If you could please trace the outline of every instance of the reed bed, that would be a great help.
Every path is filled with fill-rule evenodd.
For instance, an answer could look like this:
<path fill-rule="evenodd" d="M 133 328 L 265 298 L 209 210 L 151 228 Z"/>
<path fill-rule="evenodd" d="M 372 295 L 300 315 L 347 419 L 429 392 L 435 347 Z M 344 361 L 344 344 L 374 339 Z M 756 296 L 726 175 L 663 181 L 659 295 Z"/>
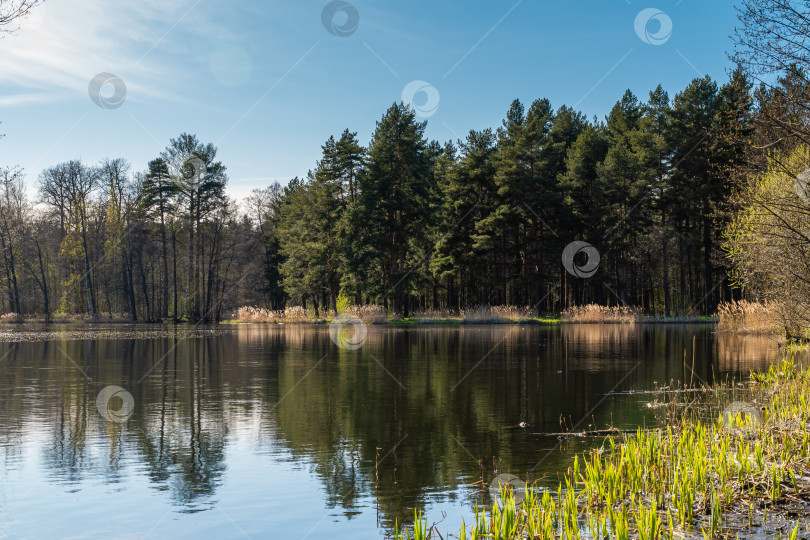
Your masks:
<path fill-rule="evenodd" d="M 456 322 L 472 324 L 489 324 L 534 321 L 538 320 L 536 313 L 531 307 L 503 306 L 480 306 L 459 311 L 448 309 L 433 309 L 416 311 L 409 316 L 407 321 L 416 322 Z M 292 323 L 299 322 L 316 322 L 333 318 L 336 314 L 332 311 L 321 311 L 317 317 L 313 309 L 305 310 L 298 306 L 276 311 L 255 307 L 245 306 L 237 310 L 234 317 L 242 322 Z M 383 324 L 392 320 L 383 306 L 369 305 L 353 305 L 345 307 L 341 313 L 358 318 L 369 324 Z"/>
<path fill-rule="evenodd" d="M 92 317 L 87 314 L 62 314 L 58 313 L 51 316 L 51 322 L 82 322 L 105 323 L 132 323 L 132 318 L 130 314 L 125 312 L 121 313 L 109 312 L 101 312 Z"/>
<path fill-rule="evenodd" d="M 367 323 L 372 324 L 380 324 L 388 322 L 389 318 L 384 307 L 382 306 L 370 305 L 351 305 L 344 310 L 343 313 L 358 318 Z"/>
<path fill-rule="evenodd" d="M 93 317 L 86 313 L 55 313 L 47 317 L 43 314 L 33 313 L 24 314 L 12 313 L 8 313 L 0 315 L 0 323 L 12 323 L 14 324 L 27 322 L 32 323 L 47 322 L 63 324 L 78 323 L 132 323 L 131 316 L 127 313 L 119 313 L 103 312 L 97 314 Z"/>
<path fill-rule="evenodd" d="M 576 306 L 565 309 L 562 313 L 562 319 L 568 322 L 587 323 L 615 323 L 632 324 L 641 321 L 641 310 L 637 308 L 621 306 L 603 306 L 595 304 L 588 304 L 581 306 Z"/>
<path fill-rule="evenodd" d="M 317 316 L 314 309 L 310 308 L 306 309 L 300 306 L 294 306 L 286 308 L 282 310 L 271 310 L 263 308 L 245 306 L 237 309 L 236 318 L 242 322 L 285 323 L 293 323 L 316 322 L 322 318 Z M 319 315 L 324 317 L 329 315 L 320 310 Z"/>
<path fill-rule="evenodd" d="M 501 539 L 634 539 L 715 538 L 739 536 L 798 538 L 800 513 L 807 517 L 810 490 L 810 373 L 788 359 L 760 374 L 752 374 L 757 397 L 745 414 L 722 414 L 716 409 L 710 421 L 688 418 L 662 428 L 607 439 L 602 446 L 585 455 L 574 457 L 568 470 L 563 472 L 556 492 L 526 485 L 526 499 L 519 505 L 508 489 L 501 492 L 502 504 L 476 510 L 473 524 L 464 524 L 456 536 L 462 540 Z M 418 512 L 410 528 L 395 527 L 394 540 L 437 540 L 445 537 Z"/>
<path fill-rule="evenodd" d="M 784 327 L 780 315 L 779 307 L 773 302 L 764 303 L 741 300 L 721 303 L 718 307 L 718 320 L 717 331 L 741 334 L 778 334 L 784 332 Z"/>
<path fill-rule="evenodd" d="M 466 323 L 478 324 L 529 321 L 537 318 L 537 312 L 530 307 L 506 306 L 480 306 L 468 309 L 462 309 L 458 316 L 461 322 Z"/>
<path fill-rule="evenodd" d="M 338 315 L 332 310 L 320 310 L 316 313 L 313 308 L 304 309 L 300 306 L 294 306 L 281 310 L 270 310 L 262 308 L 245 306 L 238 309 L 235 315 L 240 322 L 265 323 L 314 323 L 334 319 Z M 353 305 L 345 308 L 340 314 L 358 318 L 369 324 L 377 324 L 388 322 L 389 318 L 382 306 L 365 305 L 365 306 Z"/>
<path fill-rule="evenodd" d="M 689 314 L 683 314 L 667 316 L 662 314 L 652 315 L 645 315 L 641 318 L 641 322 L 648 323 L 677 324 L 677 323 L 694 324 L 716 323 L 719 319 L 715 316 L 703 316 L 696 312 Z"/>
<path fill-rule="evenodd" d="M 459 311 L 447 308 L 442 309 L 426 309 L 414 311 L 411 315 L 411 318 L 417 320 L 444 321 L 460 321 L 460 316 Z"/>
<path fill-rule="evenodd" d="M 562 311 L 561 318 L 564 322 L 583 323 L 633 324 L 642 322 L 657 323 L 690 322 L 716 322 L 719 318 L 718 331 L 739 333 L 772 333 L 780 331 L 778 311 L 770 305 L 741 301 L 721 304 L 717 318 L 706 319 L 695 316 L 665 317 L 644 316 L 640 308 L 620 306 L 604 306 L 593 304 L 572 307 Z M 530 307 L 504 305 L 500 306 L 479 306 L 459 310 L 445 309 L 426 309 L 413 312 L 406 321 L 421 323 L 450 322 L 473 324 L 490 324 L 524 322 L 553 322 L 555 319 L 540 319 L 534 309 Z M 333 310 L 318 310 L 294 306 L 281 310 L 273 310 L 249 306 L 238 308 L 234 316 L 239 322 L 264 323 L 314 323 L 332 319 L 337 315 Z M 371 305 L 351 305 L 342 309 L 341 313 L 356 317 L 369 324 L 384 324 L 392 321 L 396 322 L 383 306 Z"/>

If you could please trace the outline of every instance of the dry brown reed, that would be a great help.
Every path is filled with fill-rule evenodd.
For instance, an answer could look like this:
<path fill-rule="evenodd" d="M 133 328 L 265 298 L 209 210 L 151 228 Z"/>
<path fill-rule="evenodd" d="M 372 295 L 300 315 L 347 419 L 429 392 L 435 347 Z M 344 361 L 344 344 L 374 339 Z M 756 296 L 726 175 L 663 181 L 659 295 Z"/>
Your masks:
<path fill-rule="evenodd" d="M 315 313 L 315 310 L 311 308 L 306 309 L 300 306 L 293 306 L 280 310 L 272 310 L 258 307 L 244 306 L 237 310 L 236 317 L 240 322 L 288 323 L 316 322 L 318 318 Z M 325 316 L 322 310 L 319 315 Z"/>
<path fill-rule="evenodd" d="M 423 322 L 458 322 L 474 324 L 519 322 L 532 320 L 536 318 L 536 312 L 531 307 L 506 306 L 478 306 L 473 308 L 463 309 L 459 311 L 448 309 L 434 309 L 414 311 L 408 319 L 412 321 Z M 335 316 L 334 312 L 320 312 L 320 317 L 315 316 L 314 310 L 310 309 L 305 310 L 298 306 L 276 311 L 255 307 L 245 306 L 237 310 L 234 317 L 241 322 L 269 322 L 273 323 L 308 322 L 314 322 L 325 319 L 330 319 Z M 341 313 L 357 317 L 369 324 L 380 324 L 389 322 L 391 319 L 383 306 L 371 305 L 351 305 Z"/>
<path fill-rule="evenodd" d="M 724 302 L 718 306 L 718 320 L 717 331 L 741 334 L 778 334 L 784 332 L 784 326 L 778 305 L 774 303 L 763 303 L 742 300 L 738 301 Z"/>
<path fill-rule="evenodd" d="M 641 321 L 641 310 L 637 308 L 621 306 L 603 306 L 595 304 L 588 304 L 583 306 L 576 306 L 566 309 L 562 313 L 562 319 L 568 322 L 587 323 L 617 323 L 632 324 Z"/>
<path fill-rule="evenodd" d="M 536 313 L 532 308 L 528 307 L 508 306 L 479 306 L 467 309 L 460 310 L 459 317 L 461 322 L 468 323 L 479 324 L 505 322 L 515 322 L 536 319 Z"/>
<path fill-rule="evenodd" d="M 389 318 L 384 307 L 383 306 L 369 305 L 353 305 L 346 308 L 343 313 L 360 319 L 367 323 L 374 324 L 381 324 L 389 321 Z"/>
<path fill-rule="evenodd" d="M 127 313 L 119 313 L 104 312 L 91 316 L 86 313 L 55 313 L 47 317 L 43 314 L 39 313 L 30 313 L 26 314 L 8 313 L 0 315 L 0 323 L 47 322 L 64 324 L 79 323 L 131 323 L 133 318 Z"/>

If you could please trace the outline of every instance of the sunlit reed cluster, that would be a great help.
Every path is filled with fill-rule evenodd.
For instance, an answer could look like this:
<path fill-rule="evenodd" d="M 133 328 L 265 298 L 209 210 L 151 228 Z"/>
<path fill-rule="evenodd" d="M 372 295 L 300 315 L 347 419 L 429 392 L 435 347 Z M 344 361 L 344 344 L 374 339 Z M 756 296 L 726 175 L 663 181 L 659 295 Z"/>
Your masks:
<path fill-rule="evenodd" d="M 741 334 L 778 334 L 784 331 L 784 327 L 781 323 L 778 306 L 773 303 L 763 303 L 742 300 L 722 303 L 718 306 L 718 321 L 717 330 L 721 332 L 729 332 Z"/>
<path fill-rule="evenodd" d="M 632 324 L 641 320 L 641 311 L 637 308 L 621 306 L 603 306 L 595 304 L 590 304 L 582 306 L 574 306 L 563 311 L 562 318 L 567 321 L 585 323 L 628 323 Z"/>

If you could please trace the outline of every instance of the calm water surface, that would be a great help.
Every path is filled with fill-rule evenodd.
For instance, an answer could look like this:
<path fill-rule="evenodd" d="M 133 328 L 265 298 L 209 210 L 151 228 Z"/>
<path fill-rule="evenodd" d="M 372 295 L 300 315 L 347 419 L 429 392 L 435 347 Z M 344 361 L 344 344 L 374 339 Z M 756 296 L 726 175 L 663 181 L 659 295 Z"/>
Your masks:
<path fill-rule="evenodd" d="M 395 521 L 410 523 L 414 508 L 424 508 L 445 536 L 471 517 L 475 505 L 492 504 L 482 486 L 506 471 L 556 488 L 558 472 L 569 466 L 571 453 L 595 445 L 595 439 L 557 440 L 563 423 L 578 430 L 608 427 L 632 428 L 661 422 L 660 413 L 646 404 L 657 397 L 649 392 L 673 381 L 710 381 L 740 378 L 780 357 L 774 343 L 767 338 L 716 336 L 710 326 L 617 326 L 611 325 L 370 327 L 365 345 L 355 352 L 337 348 L 324 326 L 225 326 L 211 328 L 100 326 L 91 328 L 22 326 L 0 331 L 0 538 L 326 538 L 330 540 L 386 537 Z M 97 409 L 97 394 L 108 385 L 118 385 L 133 395 L 134 410 L 126 423 L 108 422 Z"/>

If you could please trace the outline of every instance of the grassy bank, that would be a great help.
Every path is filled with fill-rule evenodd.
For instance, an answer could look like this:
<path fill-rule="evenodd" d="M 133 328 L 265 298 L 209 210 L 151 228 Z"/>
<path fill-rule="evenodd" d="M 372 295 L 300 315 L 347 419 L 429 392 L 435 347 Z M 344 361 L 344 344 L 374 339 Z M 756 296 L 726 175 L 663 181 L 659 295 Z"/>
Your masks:
<path fill-rule="evenodd" d="M 587 455 L 574 457 L 568 470 L 562 472 L 558 489 L 553 492 L 527 487 L 524 502 L 516 505 L 514 492 L 502 491 L 503 505 L 477 511 L 475 521 L 458 531 L 459 539 L 593 538 L 650 539 L 743 537 L 796 539 L 807 535 L 806 520 L 810 514 L 810 372 L 788 360 L 762 374 L 753 374 L 751 386 L 746 389 L 747 403 L 728 404 L 728 388 L 708 389 L 713 411 L 709 417 L 680 413 L 669 416 L 681 419 L 661 429 L 642 431 L 618 439 L 610 438 Z M 419 514 L 413 525 L 394 532 L 394 539 L 446 539 Z M 673 411 L 681 404 L 672 403 Z"/>

